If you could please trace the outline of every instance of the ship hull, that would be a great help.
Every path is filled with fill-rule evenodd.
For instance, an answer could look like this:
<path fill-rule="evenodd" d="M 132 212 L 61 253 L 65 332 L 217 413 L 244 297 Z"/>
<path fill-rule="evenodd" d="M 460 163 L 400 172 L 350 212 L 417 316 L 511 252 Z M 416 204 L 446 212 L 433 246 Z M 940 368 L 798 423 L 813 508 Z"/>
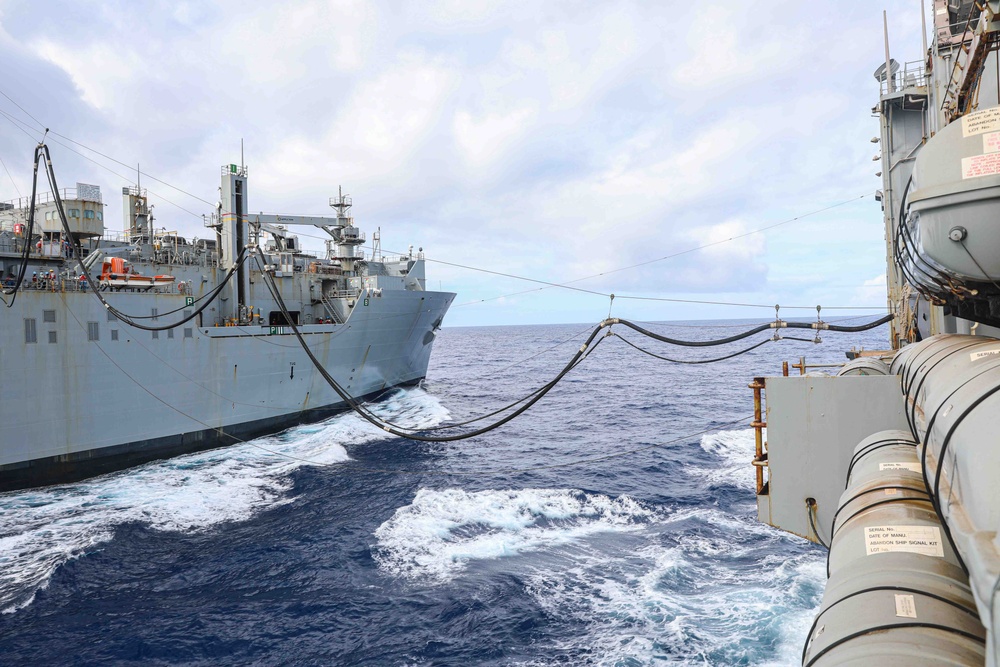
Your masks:
<path fill-rule="evenodd" d="M 4 381 L 0 382 L 0 491 L 76 480 L 175 455 L 228 445 L 334 415 L 347 407 L 316 370 L 289 327 L 199 327 L 197 319 L 168 332 L 145 332 L 109 318 L 100 303 L 88 292 L 24 292 L 4 315 L 24 325 L 4 327 L 0 359 Z M 345 325 L 303 325 L 300 329 L 313 354 L 351 396 L 370 398 L 394 387 L 413 385 L 425 376 L 436 331 L 455 296 L 451 293 L 398 290 L 358 302 Z M 185 304 L 180 295 L 128 293 L 107 295 L 115 307 L 130 313 L 168 312 Z M 165 316 L 153 324 L 166 324 L 179 315 Z"/>

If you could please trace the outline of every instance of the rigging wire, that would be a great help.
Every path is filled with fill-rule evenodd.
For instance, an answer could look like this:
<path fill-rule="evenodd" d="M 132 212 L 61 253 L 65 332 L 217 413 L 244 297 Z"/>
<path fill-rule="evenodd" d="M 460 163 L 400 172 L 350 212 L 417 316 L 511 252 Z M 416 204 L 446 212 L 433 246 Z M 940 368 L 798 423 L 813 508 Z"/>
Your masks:
<path fill-rule="evenodd" d="M 79 239 L 72 234 L 59 192 L 55 174 L 48 148 L 45 144 L 40 144 L 39 149 L 45 155 L 46 171 L 56 206 L 66 238 L 72 240 L 70 245 L 81 272 L 94 295 L 113 316 L 132 327 L 148 331 L 162 331 L 176 328 L 190 321 L 201 314 L 221 293 L 232 277 L 248 258 L 248 247 L 242 248 L 233 265 L 221 281 L 207 296 L 209 297 L 204 303 L 180 320 L 170 324 L 159 326 L 152 326 L 139 323 L 133 318 L 114 307 L 101 294 L 99 284 L 95 282 L 83 259 L 82 249 Z M 34 205 L 32 205 L 32 217 L 34 213 Z"/>
<path fill-rule="evenodd" d="M 29 137 L 33 144 L 39 141 L 37 137 L 23 127 L 25 124 L 15 118 L 10 114 L 2 109 L 0 109 L 0 114 L 10 122 L 19 130 Z"/>
<path fill-rule="evenodd" d="M 735 336 L 709 341 L 683 341 L 658 335 L 630 322 L 616 318 L 605 319 L 595 327 L 586 341 L 553 380 L 509 408 L 520 403 L 520 407 L 491 424 L 469 432 L 447 436 L 428 436 L 417 433 L 428 429 L 403 429 L 380 418 L 339 385 L 310 350 L 287 308 L 276 284 L 267 269 L 265 256 L 258 246 L 255 258 L 263 276 L 264 282 L 303 349 L 316 369 L 333 390 L 357 413 L 374 425 L 394 435 L 424 442 L 449 442 L 474 437 L 498 428 L 528 410 L 560 381 L 604 339 L 595 340 L 599 332 L 616 324 L 622 324 L 653 339 L 678 345 L 695 346 L 720 345 L 742 339 L 766 329 L 791 327 L 851 332 L 866 331 L 893 319 L 892 314 L 874 322 L 855 327 L 830 325 L 821 321 L 810 323 L 783 322 L 779 320 L 764 327 L 759 327 Z"/>
<path fill-rule="evenodd" d="M 272 277 L 266 269 L 266 259 L 262 251 L 258 246 L 256 258 L 265 283 L 279 307 L 287 323 L 316 369 L 328 384 L 355 412 L 374 425 L 393 435 L 423 442 L 450 442 L 478 436 L 500 427 L 528 410 L 543 397 L 565 377 L 586 354 L 592 343 L 595 347 L 600 341 L 594 342 L 603 326 L 595 327 L 586 341 L 573 357 L 553 379 L 530 396 L 518 408 L 491 424 L 471 431 L 455 435 L 439 436 L 425 436 L 415 432 L 420 429 L 413 429 L 408 433 L 378 417 L 336 382 L 315 356 L 306 344 L 298 327 L 294 322 Z"/>
<path fill-rule="evenodd" d="M 751 415 L 662 442 L 600 456 L 566 462 L 519 468 L 493 469 L 484 469 L 469 471 L 424 471 L 393 469 L 381 469 L 362 466 L 352 466 L 353 470 L 384 474 L 440 476 L 475 476 L 520 474 L 546 470 L 559 469 L 607 461 L 661 448 L 699 436 L 733 427 L 753 419 Z M 275 456 L 321 467 L 330 467 L 333 463 L 304 458 L 266 447 L 252 440 L 248 440 L 227 432 L 221 427 L 213 426 L 169 403 L 151 391 L 123 368 L 98 342 L 97 349 L 129 380 L 152 398 L 178 414 L 215 432 L 221 437 L 227 438 L 233 442 L 247 445 Z M 72 316 L 81 330 L 85 330 L 83 324 L 62 297 L 68 313 Z"/>
<path fill-rule="evenodd" d="M 739 341 L 761 332 L 771 329 L 791 328 L 802 329 L 827 330 L 836 332 L 857 333 L 875 328 L 892 320 L 895 316 L 890 314 L 867 324 L 856 326 L 835 325 L 820 321 L 814 322 L 800 322 L 777 320 L 768 324 L 760 325 L 736 335 L 718 339 L 698 341 L 683 340 L 660 335 L 646 329 L 630 321 L 618 318 L 611 320 L 612 324 L 620 324 L 648 337 L 661 342 L 688 347 L 705 347 L 716 346 Z"/>
<path fill-rule="evenodd" d="M 13 177 L 6 164 L 0 156 L 0 165 L 2 165 L 14 189 L 17 194 L 19 199 L 23 197 Z"/>
<path fill-rule="evenodd" d="M 858 201 L 870 195 L 865 194 L 744 233 L 661 257 L 559 283 L 547 281 L 431 258 L 424 258 L 429 262 L 541 284 L 545 287 L 455 305 L 455 308 L 555 287 L 609 298 L 611 294 L 572 286 L 574 283 L 652 264 L 750 236 Z M 771 304 L 759 304 L 660 297 L 617 295 L 619 299 L 741 307 L 755 307 L 770 308 Z M 50 133 L 117 164 L 132 169 L 128 164 L 59 133 L 46 129 Z M 145 172 L 138 173 L 212 207 L 214 203 Z M 122 175 L 60 141 L 52 140 L 65 148 L 130 183 L 137 183 L 133 179 Z M 155 196 L 196 218 L 202 216 L 154 192 L 149 192 Z M 828 310 L 882 309 L 874 306 L 827 306 Z M 324 237 L 297 232 L 298 235 L 321 240 L 329 240 Z M 785 306 L 786 309 L 802 309 L 811 310 L 813 306 Z M 21 123 L 5 112 L 1 111 L 12 122 Z"/>
<path fill-rule="evenodd" d="M 725 356 L 711 359 L 691 360 L 682 360 L 670 358 L 658 355 L 635 344 L 624 337 L 616 333 L 612 333 L 612 335 L 638 351 L 651 357 L 664 361 L 673 363 L 694 365 L 714 363 L 730 359 L 750 352 L 774 340 L 769 338 L 763 340 L 749 347 L 730 354 Z"/>
<path fill-rule="evenodd" d="M 0 94 L 7 99 L 12 103 L 21 111 L 35 122 L 39 127 L 42 130 L 48 131 L 48 128 L 42 123 L 33 115 L 24 108 L 16 101 L 8 95 L 2 90 L 0 90 Z"/>
<path fill-rule="evenodd" d="M 104 170 L 129 183 L 138 185 L 137 181 L 131 177 L 121 174 L 107 166 L 76 150 L 57 139 L 51 139 L 52 142 L 61 146 L 67 150 L 90 162 Z M 146 190 L 152 195 L 166 203 L 194 217 L 201 219 L 201 215 L 192 211 L 164 196 L 147 188 Z M 28 125 L 14 118 L 2 110 L 0 110 L 0 115 L 2 115 L 25 133 L 31 139 L 33 143 L 37 141 L 22 125 Z M 57 135 L 58 133 L 49 130 L 50 134 Z M 150 176 L 148 177 L 154 180 L 160 180 Z M 174 186 L 170 186 L 166 184 L 176 190 L 180 190 Z M 141 174 L 148 176 L 144 173 Z"/>
<path fill-rule="evenodd" d="M 215 432 L 218 436 L 228 438 L 232 441 L 241 443 L 275 455 L 313 465 L 329 465 L 319 462 L 277 451 L 227 432 L 223 427 L 214 426 L 201 420 L 169 403 L 157 395 L 124 369 L 98 342 L 97 349 L 127 378 L 141 390 L 155 400 L 176 413 Z M 65 301 L 65 295 L 62 295 L 63 301 L 67 311 L 73 318 L 82 330 L 86 330 L 83 324 Z"/>
<path fill-rule="evenodd" d="M 554 288 L 560 288 L 610 299 L 612 293 L 571 286 L 567 283 L 558 283 L 462 264 L 428 258 L 424 258 L 427 261 L 445 265 L 544 285 L 545 287 L 513 293 L 496 297 L 457 304 L 455 307 L 478 304 L 497 299 Z M 615 299 L 621 299 L 660 302 L 759 308 L 773 308 L 774 304 L 766 304 L 735 302 L 626 295 L 614 293 Z M 822 306 L 826 310 L 884 310 L 886 306 Z M 782 308 L 800 310 L 813 310 L 816 306 L 782 306 Z M 683 253 L 672 255 L 640 264 L 636 266 L 665 260 Z M 583 280 L 605 274 L 596 274 L 579 280 Z M 685 252 L 690 252 L 697 249 L 693 249 Z M 634 268 L 634 266 L 621 269 Z"/>
<path fill-rule="evenodd" d="M 379 469 L 360 466 L 352 466 L 353 470 L 385 474 L 412 475 L 474 476 L 519 474 L 584 465 L 620 458 L 678 443 L 694 437 L 726 429 L 747 422 L 753 418 L 752 415 L 663 442 L 601 456 L 560 463 L 521 468 L 463 471 L 422 471 L 391 469 Z M 213 426 L 189 414 L 167 402 L 152 392 L 118 364 L 98 342 L 97 348 L 108 360 L 134 384 L 158 402 L 177 413 L 234 442 L 244 444 L 279 457 L 321 467 L 329 467 L 334 463 L 313 460 L 279 451 L 226 432 L 224 428 Z M 84 326 L 66 303 L 67 310 L 82 330 Z"/>
<path fill-rule="evenodd" d="M 612 294 L 571 286 L 574 283 L 652 264 L 767 231 L 865 198 L 865 194 L 744 233 L 661 257 L 560 283 L 551 282 L 432 258 L 424 258 L 429 262 L 537 283 L 544 287 L 458 304 L 454 307 L 477 304 L 502 298 L 556 287 L 609 298 Z M 771 304 L 760 304 L 662 297 L 618 295 L 622 299 L 661 302 L 739 307 L 770 308 Z M 128 164 L 59 133 L 45 128 L 50 133 L 117 164 L 130 168 Z M 62 142 L 52 139 L 56 143 L 118 177 L 131 183 L 138 183 L 129 177 L 122 175 Z M 208 205 L 214 207 L 214 203 L 145 172 L 138 173 Z M 152 191 L 148 192 L 197 219 L 202 216 Z M 884 307 L 866 306 L 826 306 L 827 310 L 876 310 Z M 321 240 L 329 240 L 325 237 L 296 232 L 298 235 Z M 785 306 L 786 309 L 802 309 L 811 310 L 813 306 Z M 22 122 L 0 110 L 7 119 L 16 124 Z M 22 131 L 31 136 L 21 125 L 17 125 Z M 28 114 L 42 127 L 41 123 Z"/>
<path fill-rule="evenodd" d="M 560 283 L 553 283 L 505 273 L 492 272 L 474 267 L 427 258 L 427 261 L 444 264 L 460 268 L 484 272 L 544 284 L 545 287 L 522 291 L 504 295 L 457 304 L 456 307 L 477 304 L 512 296 L 539 291 L 553 287 L 559 287 L 608 297 L 610 294 L 568 286 L 574 283 L 652 264 L 753 235 L 858 201 L 870 195 L 865 194 L 785 220 L 721 240 L 691 248 L 658 258 L 602 272 Z M 660 298 L 652 297 L 623 296 L 619 294 L 616 297 L 637 300 L 674 301 L 674 302 L 753 307 L 772 307 L 768 305 L 733 303 Z M 832 307 L 825 307 L 831 309 L 881 309 L 882 307 Z M 786 308 L 803 309 L 810 309 L 813 307 L 799 306 L 789 306 Z"/>
<path fill-rule="evenodd" d="M 17 276 L 13 286 L 3 290 L 4 295 L 12 296 L 9 303 L 4 300 L 6 307 L 10 308 L 14 305 L 17 296 L 25 277 L 30 255 L 31 242 L 34 230 L 34 220 L 36 209 L 35 202 L 37 190 L 38 172 L 39 163 L 42 158 L 42 143 L 35 147 L 33 166 L 33 174 L 30 206 L 22 254 Z"/>

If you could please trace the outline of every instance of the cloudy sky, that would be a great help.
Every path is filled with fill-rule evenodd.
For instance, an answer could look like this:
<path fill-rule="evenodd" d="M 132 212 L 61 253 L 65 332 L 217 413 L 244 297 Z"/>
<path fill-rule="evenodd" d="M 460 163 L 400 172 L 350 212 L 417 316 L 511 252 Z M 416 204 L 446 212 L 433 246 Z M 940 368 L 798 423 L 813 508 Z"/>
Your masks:
<path fill-rule="evenodd" d="M 794 306 L 883 306 L 885 244 L 871 139 L 877 133 L 875 69 L 883 59 L 881 9 L 887 8 L 894 59 L 920 59 L 920 0 L 737 3 L 710 0 L 621 2 L 451 0 L 408 2 L 64 2 L 0 0 L 0 62 L 5 63 L 0 110 L 28 124 L 20 127 L 0 115 L 0 156 L 14 179 L 0 172 L 0 200 L 30 192 L 31 153 L 40 133 L 18 105 L 55 132 L 48 138 L 61 186 L 84 181 L 102 185 L 109 227 L 121 229 L 120 189 L 135 172 L 61 138 L 66 137 L 209 201 L 217 200 L 219 165 L 239 161 L 241 137 L 250 173 L 250 211 L 324 215 L 339 184 L 354 197 L 356 221 L 369 233 L 380 226 L 384 250 L 424 247 L 429 259 L 561 283 L 687 251 L 839 204 L 843 204 L 758 234 L 572 284 L 585 289 L 633 296 Z M 450 325 L 596 321 L 609 311 L 607 297 L 555 289 L 431 261 L 428 286 L 459 292 Z M 764 309 L 619 298 L 614 314 L 645 320 L 770 316 Z M 159 224 L 191 236 L 206 235 L 199 216 L 211 210 L 204 202 L 147 179 Z"/>

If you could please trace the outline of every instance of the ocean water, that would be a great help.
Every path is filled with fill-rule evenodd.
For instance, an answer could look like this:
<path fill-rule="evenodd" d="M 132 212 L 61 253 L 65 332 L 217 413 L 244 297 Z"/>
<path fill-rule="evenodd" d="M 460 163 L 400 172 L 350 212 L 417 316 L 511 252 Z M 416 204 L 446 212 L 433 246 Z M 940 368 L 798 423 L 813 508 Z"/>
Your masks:
<path fill-rule="evenodd" d="M 883 348 L 887 333 L 883 327 L 863 334 L 825 334 L 823 345 L 781 340 L 717 365 L 691 366 L 655 361 L 611 337 L 526 415 L 480 438 L 448 444 L 426 444 L 389 437 L 351 413 L 241 445 L 154 463 L 82 483 L 0 495 L 0 664 L 9 665 L 497 665 L 799 665 L 800 646 L 822 595 L 825 550 L 756 522 L 753 483 L 752 395 L 746 385 L 754 375 L 780 374 L 780 362 L 806 355 L 810 363 L 841 362 L 850 347 Z M 392 391 L 375 406 L 379 414 L 399 423 L 426 428 L 492 411 L 528 393 L 555 375 L 591 330 L 585 325 L 443 329 L 440 333 L 426 383 L 420 388 Z M 709 338 L 733 334 L 751 321 L 654 324 L 655 330 L 678 337 Z M 707 350 L 668 348 L 623 331 L 624 337 L 667 356 L 695 360 L 746 347 L 749 341 Z"/>

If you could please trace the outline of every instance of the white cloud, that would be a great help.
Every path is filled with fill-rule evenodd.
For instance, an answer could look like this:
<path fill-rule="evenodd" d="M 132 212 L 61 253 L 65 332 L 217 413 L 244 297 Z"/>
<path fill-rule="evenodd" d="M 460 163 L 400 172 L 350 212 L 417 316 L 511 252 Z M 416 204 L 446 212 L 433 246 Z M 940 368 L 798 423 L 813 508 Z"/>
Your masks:
<path fill-rule="evenodd" d="M 471 167 L 482 167 L 500 158 L 518 145 L 518 139 L 524 135 L 527 130 L 526 124 L 537 114 L 537 110 L 528 105 L 506 114 L 491 114 L 475 117 L 467 111 L 461 110 L 456 113 L 454 123 L 455 138 L 462 155 Z"/>
<path fill-rule="evenodd" d="M 142 64 L 139 59 L 127 51 L 108 44 L 98 43 L 90 44 L 83 48 L 76 47 L 73 43 L 57 42 L 49 38 L 42 38 L 32 45 L 40 57 L 62 69 L 69 74 L 80 93 L 81 98 L 96 109 L 104 110 L 114 105 L 116 98 L 116 89 L 134 76 L 135 72 Z"/>
<path fill-rule="evenodd" d="M 869 280 L 865 280 L 855 293 L 855 298 L 858 303 L 864 305 L 880 305 L 886 302 L 887 296 L 887 282 L 886 275 L 884 273 Z"/>
<path fill-rule="evenodd" d="M 44 7 L 0 0 L 0 51 L 12 78 L 3 88 L 52 128 L 213 201 L 219 164 L 235 161 L 243 137 L 250 169 L 252 209 L 320 214 L 339 183 L 355 196 L 357 219 L 369 231 L 380 225 L 388 248 L 423 245 L 435 257 L 548 280 L 572 279 L 662 257 L 807 213 L 876 189 L 868 140 L 878 128 L 869 111 L 878 93 L 871 72 L 881 59 L 881 9 L 842 0 L 829 6 L 780 0 L 749 12 L 733 12 L 730 3 L 501 3 L 488 0 L 387 3 L 353 1 L 268 4 L 133 3 L 111 0 L 100 8 L 45 1 Z M 882 268 L 881 216 L 875 204 L 858 204 L 768 232 L 582 283 L 582 287 L 641 294 L 744 294 L 741 300 L 871 302 L 877 285 L 859 286 Z M 509 294 L 532 285 L 436 265 L 427 277 L 466 292 L 458 301 Z M 905 61 L 920 50 L 911 2 L 889 0 L 894 57 Z M 61 180 L 95 182 L 114 193 L 122 180 L 53 145 Z M 523 313 L 588 304 L 547 289 L 503 302 L 505 322 Z M 12 171 L 25 184 L 32 140 L 8 125 L 0 150 L 24 157 Z M 160 221 L 191 235 L 204 233 L 199 219 L 159 202 Z M 147 180 L 151 189 L 200 214 L 209 207 Z M 109 197 L 108 220 L 120 219 L 115 198 Z M 489 319 L 492 306 L 484 305 L 475 317 Z M 56 39 L 72 31 L 73 42 Z"/>

